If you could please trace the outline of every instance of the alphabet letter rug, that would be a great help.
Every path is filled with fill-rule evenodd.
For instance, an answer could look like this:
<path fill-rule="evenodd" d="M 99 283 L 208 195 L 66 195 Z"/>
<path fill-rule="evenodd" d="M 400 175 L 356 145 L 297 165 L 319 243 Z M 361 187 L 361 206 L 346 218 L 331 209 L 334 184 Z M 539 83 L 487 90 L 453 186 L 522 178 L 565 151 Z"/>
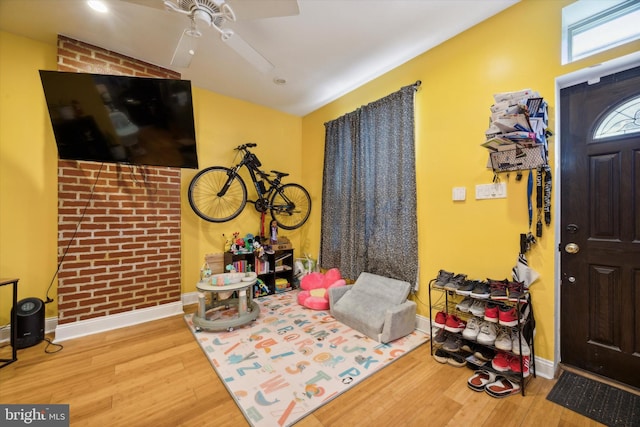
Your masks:
<path fill-rule="evenodd" d="M 256 321 L 229 332 L 196 332 L 190 315 L 185 316 L 186 321 L 209 361 L 250 424 L 254 426 L 288 426 L 303 418 L 318 408 L 420 345 L 428 341 L 429 335 L 416 330 L 412 334 L 387 344 L 381 344 L 335 320 L 328 311 L 313 311 L 297 304 L 297 291 L 293 291 L 259 298 L 260 314 Z"/>

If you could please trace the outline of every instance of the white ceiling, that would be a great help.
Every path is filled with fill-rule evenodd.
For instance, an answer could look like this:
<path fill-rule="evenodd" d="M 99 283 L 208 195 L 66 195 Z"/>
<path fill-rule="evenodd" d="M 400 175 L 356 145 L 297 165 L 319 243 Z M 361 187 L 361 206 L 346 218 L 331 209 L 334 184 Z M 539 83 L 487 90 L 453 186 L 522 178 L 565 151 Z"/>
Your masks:
<path fill-rule="evenodd" d="M 129 56 L 178 71 L 195 86 L 299 116 L 305 115 L 514 4 L 520 0 L 298 0 L 300 14 L 292 16 L 250 19 L 239 14 L 254 2 L 264 6 L 264 2 L 287 2 L 291 0 L 228 0 L 236 9 L 237 21 L 225 23 L 274 65 L 274 69 L 264 74 L 253 67 L 220 40 L 219 34 L 212 28 L 201 28 L 203 33 L 189 69 L 172 68 L 170 63 L 180 36 L 190 22 L 188 17 L 162 9 L 162 0 L 131 0 L 140 3 L 160 3 L 160 9 L 120 0 L 106 0 L 110 11 L 106 14 L 99 14 L 90 9 L 84 0 L 0 0 L 0 29 L 54 45 L 58 33 Z M 274 78 L 286 79 L 286 85 L 275 85 Z"/>

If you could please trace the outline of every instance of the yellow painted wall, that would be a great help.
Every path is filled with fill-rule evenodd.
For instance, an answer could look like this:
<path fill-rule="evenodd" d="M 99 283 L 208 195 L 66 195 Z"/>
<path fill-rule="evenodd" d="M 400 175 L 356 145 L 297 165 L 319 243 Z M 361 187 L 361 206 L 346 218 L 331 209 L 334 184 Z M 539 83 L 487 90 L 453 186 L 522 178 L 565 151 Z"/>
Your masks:
<path fill-rule="evenodd" d="M 49 45 L 0 31 L 0 277 L 16 277 L 20 279 L 18 298 L 35 297 L 44 299 L 57 267 L 57 152 L 40 80 L 38 69 L 56 70 L 56 45 Z M 200 168 L 215 165 L 231 165 L 236 158 L 233 148 L 245 142 L 255 142 L 259 146 L 254 150 L 267 170 L 275 169 L 291 173 L 285 182 L 301 182 L 301 118 L 193 87 L 193 95 Z M 189 206 L 186 194 L 189 183 L 197 171 L 182 169 L 182 292 L 193 292 L 206 253 L 223 251 L 222 233 L 258 233 L 260 216 L 250 205 L 238 219 L 230 223 L 214 224 L 206 222 L 195 215 Z M 11 297 L 10 287 L 6 286 L 0 289 L 0 327 L 8 323 Z M 56 302 L 47 305 L 46 317 L 57 317 L 57 277 L 49 294 Z M 297 251 L 304 228 L 289 232 L 281 229 L 280 235 L 289 237 Z M 254 190 L 250 186 L 249 195 L 255 195 Z"/>
<path fill-rule="evenodd" d="M 0 277 L 19 278 L 18 299 L 29 297 L 38 297 L 44 300 L 47 288 L 51 282 L 57 267 L 57 154 L 38 71 L 38 69 L 56 69 L 56 47 L 0 32 Z M 7 324 L 9 320 L 11 293 L 9 286 L 0 288 L 0 326 Z M 55 303 L 47 305 L 45 316 L 49 317 L 58 315 Z M 49 295 L 56 300 L 57 278 Z"/>
<path fill-rule="evenodd" d="M 291 238 L 299 256 L 306 252 L 316 257 L 319 249 L 322 170 L 324 147 L 324 123 L 421 79 L 423 85 L 416 95 L 417 161 L 420 277 L 422 286 L 416 298 L 420 315 L 428 315 L 426 284 L 442 269 L 463 273 L 475 278 L 509 276 L 519 248 L 519 234 L 527 231 L 526 185 L 507 177 L 508 199 L 475 201 L 474 185 L 492 182 L 493 174 L 485 169 L 487 153 L 480 147 L 487 124 L 493 93 L 528 88 L 538 90 L 549 103 L 551 118 L 555 112 L 554 78 L 640 49 L 638 41 L 564 67 L 560 65 L 560 8 L 572 1 L 524 0 L 509 9 L 301 119 L 194 87 L 195 116 L 201 166 L 232 163 L 234 146 L 251 140 L 260 144 L 256 151 L 267 168 L 291 172 L 291 182 L 300 182 L 312 193 L 312 216 L 300 231 L 281 233 Z M 0 275 L 21 277 L 19 297 L 43 296 L 56 268 L 57 228 L 57 154 L 39 80 L 37 69 L 56 69 L 56 47 L 0 32 Z M 204 253 L 222 250 L 222 233 L 258 232 L 258 215 L 248 210 L 233 223 L 209 224 L 196 217 L 183 196 L 182 208 L 182 275 L 184 292 L 193 292 Z M 554 349 L 554 223 L 529 255 L 530 264 L 543 276 L 532 288 L 537 320 L 536 355 L 552 361 Z M 8 288 L 0 290 L 0 325 L 8 323 Z M 450 194 L 453 186 L 467 187 L 467 201 L 453 203 Z M 182 170 L 183 195 L 196 171 Z M 54 304 L 47 306 L 47 317 L 56 316 Z M 50 295 L 55 298 L 56 281 Z"/>
<path fill-rule="evenodd" d="M 207 166 L 219 165 L 230 166 L 240 160 L 233 148 L 245 142 L 254 142 L 259 145 L 252 150 L 259 158 L 265 171 L 276 170 L 290 173 L 285 182 L 301 182 L 301 118 L 263 107 L 196 88 L 194 92 L 194 110 L 197 133 L 199 165 L 201 169 Z M 182 176 L 182 263 L 183 292 L 194 292 L 204 254 L 223 251 L 224 234 L 228 236 L 234 232 L 258 234 L 260 229 L 260 215 L 249 203 L 242 214 L 231 222 L 216 224 L 199 219 L 190 207 L 186 196 L 190 181 L 198 171 L 183 169 Z M 300 236 L 307 230 L 305 226 L 293 231 L 280 230 L 279 235 L 288 237 L 292 242 L 295 249 L 295 257 L 300 252 Z M 255 191 L 247 173 L 243 171 L 250 200 L 255 200 Z"/>
<path fill-rule="evenodd" d="M 528 231 L 528 215 L 526 199 L 526 178 L 517 183 L 513 172 L 509 178 L 501 174 L 501 180 L 507 183 L 507 199 L 475 201 L 475 185 L 491 183 L 494 174 L 486 169 L 487 152 L 479 146 L 483 141 L 494 93 L 530 88 L 539 91 L 549 104 L 551 119 L 550 128 L 555 131 L 554 115 L 557 103 L 554 94 L 556 77 L 640 49 L 638 41 L 567 66 L 560 66 L 561 38 L 561 8 L 572 1 L 525 0 L 499 14 L 303 118 L 302 133 L 304 180 L 313 194 L 320 195 L 324 144 L 324 123 L 419 80 L 423 83 L 416 95 L 416 148 L 417 162 L 419 253 L 421 288 L 415 298 L 420 315 L 429 316 L 427 283 L 437 275 L 439 269 L 468 274 L 470 278 L 509 278 L 519 251 L 519 235 Z M 553 361 L 554 349 L 555 236 L 552 222 L 528 256 L 531 265 L 542 277 L 531 288 L 537 320 L 536 356 Z M 320 203 L 316 203 L 312 216 L 311 248 L 319 248 L 319 221 Z M 452 202 L 452 187 L 466 187 L 467 199 L 463 202 Z M 555 146 L 553 137 L 549 146 L 552 154 Z"/>

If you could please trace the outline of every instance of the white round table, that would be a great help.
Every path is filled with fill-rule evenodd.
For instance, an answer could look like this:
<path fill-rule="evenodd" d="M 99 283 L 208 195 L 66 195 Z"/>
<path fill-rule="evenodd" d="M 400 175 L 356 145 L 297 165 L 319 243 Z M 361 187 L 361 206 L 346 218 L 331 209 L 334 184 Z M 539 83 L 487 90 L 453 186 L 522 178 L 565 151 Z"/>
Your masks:
<path fill-rule="evenodd" d="M 193 323 L 197 331 L 201 330 L 216 331 L 231 331 L 236 327 L 252 322 L 258 317 L 260 311 L 259 306 L 252 298 L 252 288 L 257 280 L 256 274 L 243 278 L 240 282 L 223 285 L 219 285 L 211 284 L 211 280 L 204 280 L 197 283 L 196 287 L 199 292 L 198 295 L 199 304 L 197 313 L 193 317 Z M 207 313 L 224 309 L 224 311 L 234 306 L 237 306 L 237 315 L 231 317 L 207 318 Z M 231 298 L 221 298 L 226 293 L 233 293 L 237 293 L 237 297 Z M 206 293 L 211 293 L 211 300 L 210 304 L 206 304 Z"/>

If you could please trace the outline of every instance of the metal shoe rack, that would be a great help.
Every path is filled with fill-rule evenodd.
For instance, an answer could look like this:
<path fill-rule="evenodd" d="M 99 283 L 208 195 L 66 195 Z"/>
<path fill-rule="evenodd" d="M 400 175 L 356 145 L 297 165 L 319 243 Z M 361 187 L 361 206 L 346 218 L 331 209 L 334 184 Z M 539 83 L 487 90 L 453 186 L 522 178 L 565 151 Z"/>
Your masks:
<path fill-rule="evenodd" d="M 519 358 L 520 362 L 520 372 L 516 373 L 511 371 L 503 372 L 495 370 L 490 361 L 482 364 L 474 363 L 473 353 L 459 351 L 454 353 L 435 346 L 433 336 L 430 341 L 431 355 L 433 356 L 436 350 L 440 349 L 447 353 L 464 357 L 467 362 L 467 366 L 475 370 L 482 369 L 494 372 L 500 376 L 506 377 L 519 382 L 522 396 L 525 396 L 525 389 L 529 379 L 536 377 L 534 342 L 532 332 L 531 337 L 526 341 L 530 348 L 530 357 L 529 376 L 524 377 L 523 358 L 513 352 L 505 352 Z M 435 278 L 429 284 L 430 325 L 432 333 L 434 329 L 433 315 L 439 311 L 449 314 L 454 314 L 466 322 L 475 315 L 457 310 L 456 305 L 465 298 L 453 291 L 434 286 Z M 486 299 L 476 299 L 483 302 L 492 302 L 499 306 L 515 306 L 518 314 L 518 324 L 510 328 L 517 328 L 519 349 L 520 355 L 522 354 L 522 345 L 523 331 L 528 325 L 533 331 L 534 323 L 533 309 L 528 291 L 526 291 L 522 300 L 529 304 L 530 312 L 526 319 L 521 319 L 521 309 L 523 305 L 520 300 L 515 302 Z M 496 353 L 505 351 L 499 349 L 492 345 L 487 345 L 466 339 L 462 336 L 462 332 L 457 333 L 444 331 L 448 334 L 458 336 L 462 342 L 470 343 L 470 347 L 483 347 Z"/>

